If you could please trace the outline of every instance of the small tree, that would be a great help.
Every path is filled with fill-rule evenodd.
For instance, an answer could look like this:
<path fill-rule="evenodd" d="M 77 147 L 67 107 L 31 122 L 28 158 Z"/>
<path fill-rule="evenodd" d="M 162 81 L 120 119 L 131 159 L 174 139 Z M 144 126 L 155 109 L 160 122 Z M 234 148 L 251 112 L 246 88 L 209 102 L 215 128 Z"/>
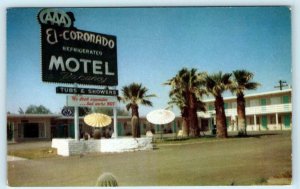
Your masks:
<path fill-rule="evenodd" d="M 51 114 L 51 111 L 49 109 L 42 105 L 37 106 L 35 105 L 31 105 L 26 109 L 25 113 L 28 114 Z"/>
<path fill-rule="evenodd" d="M 152 102 L 148 100 L 150 99 L 148 98 L 156 97 L 156 95 L 154 94 L 147 94 L 148 90 L 147 88 L 142 86 L 142 84 L 133 83 L 131 84 L 123 87 L 122 90 L 122 96 L 119 96 L 118 99 L 124 103 L 126 103 L 126 107 L 128 111 L 131 110 L 132 119 L 135 115 L 138 118 L 137 121 L 139 124 L 139 110 L 138 112 L 139 105 L 138 107 L 139 104 L 147 106 L 152 106 Z M 133 137 L 135 138 L 139 138 L 140 136 L 140 132 L 139 127 L 136 127 L 137 130 L 133 132 Z"/>
<path fill-rule="evenodd" d="M 18 113 L 20 114 L 24 114 L 25 113 L 23 109 L 20 107 L 19 108 Z"/>

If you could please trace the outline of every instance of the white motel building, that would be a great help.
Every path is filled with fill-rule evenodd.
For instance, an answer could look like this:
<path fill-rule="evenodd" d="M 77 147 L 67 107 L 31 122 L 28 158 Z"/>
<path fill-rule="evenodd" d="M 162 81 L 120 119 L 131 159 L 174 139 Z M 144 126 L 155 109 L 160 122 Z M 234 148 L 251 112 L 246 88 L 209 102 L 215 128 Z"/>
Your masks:
<path fill-rule="evenodd" d="M 246 103 L 246 115 L 247 131 L 253 131 L 276 130 L 291 130 L 292 124 L 292 110 L 291 97 L 292 89 L 287 89 L 283 90 L 245 95 Z M 7 114 L 7 121 L 8 141 L 20 142 L 24 141 L 41 140 L 50 140 L 53 138 L 74 138 L 74 122 L 73 117 L 66 117 L 59 114 L 50 114 L 46 115 L 40 114 Z M 146 131 L 150 130 L 154 133 L 177 133 L 181 128 L 181 117 L 177 117 L 172 123 L 165 125 L 154 125 L 148 122 L 145 117 L 140 117 L 140 126 L 141 134 L 145 135 Z M 210 132 L 215 122 L 214 98 L 210 100 L 205 100 L 207 110 L 205 113 L 201 112 L 198 113 L 199 121 L 199 126 L 203 132 L 204 131 Z M 236 97 L 229 97 L 224 98 L 225 110 L 227 121 L 228 130 L 229 132 L 238 130 L 237 123 Z M 130 116 L 120 116 L 117 121 L 118 136 L 122 137 L 131 135 L 131 125 Z M 80 117 L 80 133 L 87 132 L 91 133 L 93 128 L 86 125 L 83 121 L 83 117 Z M 113 127 L 112 124 L 105 129 L 108 131 L 112 131 Z"/>
<path fill-rule="evenodd" d="M 281 90 L 245 95 L 246 105 L 246 119 L 247 131 L 279 130 L 290 130 L 292 126 L 292 105 L 291 100 L 292 96 L 292 89 L 285 89 Z M 228 131 L 238 131 L 237 120 L 237 106 L 236 97 L 234 96 L 232 97 L 224 97 L 224 105 L 227 123 Z M 211 128 L 215 121 L 214 99 L 206 100 L 205 101 L 207 109 L 207 113 L 199 112 L 198 115 L 200 118 L 208 120 L 208 127 Z"/>

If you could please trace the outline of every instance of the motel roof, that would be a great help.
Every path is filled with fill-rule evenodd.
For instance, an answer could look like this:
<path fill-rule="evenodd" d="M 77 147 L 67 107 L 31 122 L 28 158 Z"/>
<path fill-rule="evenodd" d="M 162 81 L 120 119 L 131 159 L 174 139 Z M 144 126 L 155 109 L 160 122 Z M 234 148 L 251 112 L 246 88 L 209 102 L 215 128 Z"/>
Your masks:
<path fill-rule="evenodd" d="M 66 120 L 64 119 L 74 119 L 74 117 L 72 116 L 64 116 L 60 114 L 20 114 L 8 113 L 7 116 L 7 118 L 19 118 L 23 119 L 34 118 L 52 118 L 60 120 L 62 119 Z M 121 119 L 127 119 L 132 117 L 130 116 L 119 116 L 116 118 Z M 81 116 L 80 115 L 79 119 L 83 119 L 85 117 Z M 146 116 L 142 116 L 139 118 L 143 118 Z M 112 116 L 111 116 L 112 118 L 114 117 Z"/>
<path fill-rule="evenodd" d="M 7 116 L 7 118 L 57 118 L 62 116 L 63 115 L 57 114 L 20 114 L 8 113 Z"/>

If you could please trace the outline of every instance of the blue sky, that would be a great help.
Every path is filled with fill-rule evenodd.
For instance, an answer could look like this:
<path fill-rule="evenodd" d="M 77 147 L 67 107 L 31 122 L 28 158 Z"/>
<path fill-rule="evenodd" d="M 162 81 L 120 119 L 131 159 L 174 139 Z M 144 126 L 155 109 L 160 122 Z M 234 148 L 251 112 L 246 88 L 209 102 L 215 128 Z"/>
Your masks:
<path fill-rule="evenodd" d="M 193 68 L 210 73 L 221 71 L 228 72 L 238 69 L 247 69 L 255 74 L 255 80 L 263 85 L 255 92 L 272 91 L 279 80 L 284 80 L 291 84 L 291 15 L 288 7 L 195 7 L 174 8 L 64 8 L 65 11 L 72 11 L 76 17 L 75 25 L 78 29 L 117 36 L 118 56 L 118 66 L 119 82 L 118 89 L 133 82 L 141 83 L 148 88 L 150 93 L 155 93 L 158 97 L 152 99 L 154 107 L 140 107 L 141 116 L 153 109 L 167 107 L 169 87 L 161 84 L 174 76 L 182 67 Z M 31 104 L 38 105 L 42 104 L 55 113 L 59 112 L 66 102 L 65 95 L 55 93 L 55 86 L 72 86 L 43 83 L 41 77 L 40 27 L 37 19 L 37 15 L 40 9 L 24 8 L 8 9 L 7 15 L 7 111 L 17 113 L 19 107 L 25 109 Z"/>

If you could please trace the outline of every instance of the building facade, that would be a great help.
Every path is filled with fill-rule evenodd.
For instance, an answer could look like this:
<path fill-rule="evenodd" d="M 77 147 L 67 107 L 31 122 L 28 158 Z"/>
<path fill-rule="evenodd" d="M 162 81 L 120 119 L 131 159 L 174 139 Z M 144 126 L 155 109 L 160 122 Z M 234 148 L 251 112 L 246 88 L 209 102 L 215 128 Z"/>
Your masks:
<path fill-rule="evenodd" d="M 249 95 L 245 95 L 246 105 L 246 119 L 247 131 L 279 130 L 290 130 L 292 127 L 292 105 L 291 101 L 292 97 L 292 89 L 287 89 L 283 90 L 277 91 L 259 93 Z M 238 131 L 237 120 L 237 106 L 236 97 L 228 97 L 224 99 L 224 105 L 227 125 L 228 131 Z M 212 128 L 215 123 L 215 116 L 214 99 L 204 101 L 206 102 L 207 113 L 199 112 L 198 115 L 203 119 L 208 119 L 209 128 Z"/>
<path fill-rule="evenodd" d="M 74 138 L 74 117 L 66 117 L 59 114 L 7 114 L 7 140 L 14 142 L 30 141 L 43 140 L 50 140 L 53 138 Z M 140 127 L 141 135 L 145 135 L 147 131 L 151 131 L 153 133 L 177 133 L 181 128 L 181 117 L 176 117 L 174 121 L 168 124 L 164 125 L 155 125 L 148 122 L 145 117 L 140 117 Z M 117 132 L 120 137 L 128 136 L 132 136 L 131 129 L 131 116 L 118 116 L 117 121 Z M 85 124 L 82 117 L 80 117 L 79 121 L 80 137 L 81 139 L 86 132 L 91 136 L 93 136 L 94 130 L 98 128 L 91 127 Z M 101 129 L 101 137 L 106 138 L 110 138 L 113 132 L 113 120 L 110 125 Z"/>
<path fill-rule="evenodd" d="M 248 131 L 281 130 L 290 130 L 292 127 L 292 102 L 291 104 L 292 92 L 291 88 L 285 90 L 245 95 L 246 105 L 246 122 Z M 53 138 L 74 138 L 74 117 L 66 117 L 59 114 L 7 114 L 7 137 L 8 141 L 17 142 L 36 140 L 50 140 Z M 155 125 L 148 122 L 145 117 L 140 117 L 140 127 L 141 135 L 145 135 L 148 130 L 155 134 L 160 133 L 166 134 L 171 133 L 177 134 L 181 127 L 181 117 L 176 117 L 174 121 L 165 125 Z M 214 99 L 204 101 L 207 109 L 206 113 L 198 112 L 199 122 L 200 131 L 208 131 L 213 129 L 215 124 L 215 120 Z M 224 99 L 224 105 L 228 131 L 238 131 L 237 120 L 237 108 L 236 97 L 228 97 Z M 131 136 L 131 116 L 118 116 L 117 125 L 117 132 L 119 137 Z M 85 124 L 82 117 L 79 118 L 80 139 L 87 132 L 91 137 L 95 129 Z M 102 133 L 101 137 L 109 138 L 113 132 L 113 124 L 101 129 Z"/>

